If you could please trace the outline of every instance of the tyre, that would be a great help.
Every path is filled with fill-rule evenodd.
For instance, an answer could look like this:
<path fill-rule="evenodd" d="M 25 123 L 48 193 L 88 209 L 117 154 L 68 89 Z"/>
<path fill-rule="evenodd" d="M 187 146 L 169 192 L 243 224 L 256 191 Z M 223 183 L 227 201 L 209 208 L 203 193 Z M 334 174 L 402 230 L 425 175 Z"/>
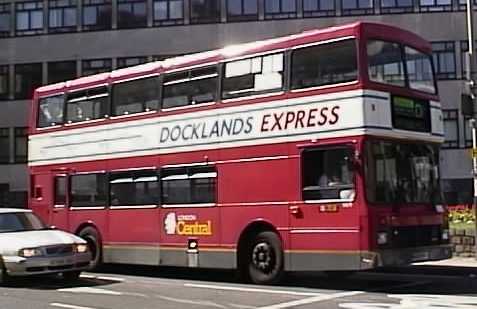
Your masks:
<path fill-rule="evenodd" d="M 82 271 L 71 271 L 69 272 L 65 272 L 62 274 L 64 279 L 68 281 L 75 281 L 79 279 L 81 272 Z"/>
<path fill-rule="evenodd" d="M 277 234 L 271 231 L 264 231 L 257 234 L 253 239 L 246 253 L 246 262 L 244 266 L 248 279 L 256 284 L 273 284 L 279 282 L 283 275 L 283 253 L 281 240 Z"/>
<path fill-rule="evenodd" d="M 3 262 L 1 262 L 1 257 L 0 259 L 0 285 L 2 285 L 6 284 L 10 281 L 10 277 L 7 272 L 4 265 L 3 266 Z"/>
<path fill-rule="evenodd" d="M 84 239 L 87 243 L 90 251 L 92 255 L 92 259 L 88 270 L 95 270 L 99 269 L 102 264 L 102 249 L 101 240 L 98 232 L 95 228 L 91 227 L 87 227 L 78 232 L 78 236 Z"/>

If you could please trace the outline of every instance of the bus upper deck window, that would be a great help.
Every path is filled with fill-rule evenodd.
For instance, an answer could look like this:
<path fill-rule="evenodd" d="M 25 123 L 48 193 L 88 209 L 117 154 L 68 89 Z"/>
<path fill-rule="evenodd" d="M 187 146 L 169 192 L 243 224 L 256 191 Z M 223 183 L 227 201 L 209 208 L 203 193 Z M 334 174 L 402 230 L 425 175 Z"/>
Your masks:
<path fill-rule="evenodd" d="M 40 99 L 39 105 L 38 116 L 38 120 L 37 127 L 41 128 L 46 127 L 63 124 L 64 118 L 63 120 L 64 108 L 64 95 L 56 95 L 58 96 L 53 96 L 45 98 Z"/>

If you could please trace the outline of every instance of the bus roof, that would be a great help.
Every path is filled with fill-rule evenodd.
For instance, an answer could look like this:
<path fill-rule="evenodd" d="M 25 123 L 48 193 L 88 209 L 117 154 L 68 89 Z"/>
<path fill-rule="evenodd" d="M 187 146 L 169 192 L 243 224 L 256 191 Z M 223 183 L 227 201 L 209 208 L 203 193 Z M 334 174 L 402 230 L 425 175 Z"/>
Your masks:
<path fill-rule="evenodd" d="M 305 31 L 300 33 L 281 37 L 228 46 L 220 49 L 174 57 L 163 60 L 130 67 L 109 72 L 82 77 L 73 80 L 40 87 L 35 90 L 35 96 L 45 96 L 60 92 L 77 90 L 109 83 L 148 75 L 159 74 L 166 71 L 210 63 L 243 56 L 275 50 L 288 48 L 309 43 L 329 40 L 335 38 L 351 36 L 362 38 L 371 38 L 395 41 L 410 45 L 419 50 L 430 53 L 432 48 L 429 43 L 422 38 L 411 32 L 385 24 L 359 21 L 352 23 L 324 28 Z"/>

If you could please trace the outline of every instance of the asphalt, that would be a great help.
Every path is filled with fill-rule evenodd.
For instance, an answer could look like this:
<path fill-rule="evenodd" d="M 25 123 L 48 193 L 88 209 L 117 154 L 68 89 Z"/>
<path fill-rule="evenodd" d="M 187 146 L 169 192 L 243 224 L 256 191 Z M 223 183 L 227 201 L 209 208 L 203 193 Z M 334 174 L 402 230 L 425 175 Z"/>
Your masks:
<path fill-rule="evenodd" d="M 463 267 L 470 268 L 475 267 L 477 270 L 477 258 L 475 257 L 455 257 L 448 259 L 444 260 L 427 262 L 417 263 L 416 263 L 412 265 L 421 266 L 436 266 L 447 267 L 445 266 L 452 267 Z"/>

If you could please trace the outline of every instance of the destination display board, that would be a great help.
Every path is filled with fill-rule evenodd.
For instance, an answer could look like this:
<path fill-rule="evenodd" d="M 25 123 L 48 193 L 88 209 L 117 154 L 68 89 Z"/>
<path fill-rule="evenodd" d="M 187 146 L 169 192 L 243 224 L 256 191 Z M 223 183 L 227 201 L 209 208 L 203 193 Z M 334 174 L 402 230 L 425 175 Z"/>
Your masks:
<path fill-rule="evenodd" d="M 430 113 L 429 102 L 424 100 L 413 99 L 397 96 L 392 96 L 392 109 L 393 127 L 399 129 L 416 131 L 425 132 L 430 132 L 431 128 L 430 123 Z"/>

